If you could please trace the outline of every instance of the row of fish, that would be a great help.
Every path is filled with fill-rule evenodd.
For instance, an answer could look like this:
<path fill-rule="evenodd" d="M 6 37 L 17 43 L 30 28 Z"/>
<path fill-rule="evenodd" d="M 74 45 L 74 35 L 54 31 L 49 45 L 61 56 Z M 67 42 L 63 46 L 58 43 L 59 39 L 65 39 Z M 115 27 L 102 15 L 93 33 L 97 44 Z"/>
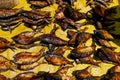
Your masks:
<path fill-rule="evenodd" d="M 11 31 L 21 24 L 22 22 L 26 23 L 26 27 L 27 26 L 33 29 L 33 30 L 37 30 L 38 28 L 38 30 L 46 25 L 51 22 L 51 20 L 50 13 L 45 11 L 37 11 L 33 10 L 29 11 L 25 11 L 21 9 L 1 9 L 0 12 L 0 25 L 2 30 L 7 31 Z"/>
<path fill-rule="evenodd" d="M 37 73 L 31 72 L 24 72 L 19 74 L 12 78 L 8 78 L 3 75 L 0 75 L 0 79 L 3 80 L 118 80 L 120 79 L 119 75 L 120 77 L 120 66 L 118 65 L 111 67 L 107 72 L 107 73 L 101 76 L 93 76 L 90 72 L 93 67 L 94 66 L 89 66 L 86 68 L 81 70 L 77 70 L 73 72 L 73 76 L 70 76 L 66 74 L 68 70 L 70 67 L 65 67 L 61 68 L 57 71 L 53 73 L 45 72 L 41 72 L 41 71 Z"/>

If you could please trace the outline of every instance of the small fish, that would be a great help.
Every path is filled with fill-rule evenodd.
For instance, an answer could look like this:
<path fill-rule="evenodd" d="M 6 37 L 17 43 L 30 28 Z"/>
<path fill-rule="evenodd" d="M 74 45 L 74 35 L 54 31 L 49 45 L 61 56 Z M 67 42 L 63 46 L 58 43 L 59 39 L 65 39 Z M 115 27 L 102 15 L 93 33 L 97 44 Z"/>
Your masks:
<path fill-rule="evenodd" d="M 114 37 L 107 31 L 102 29 L 100 30 L 95 30 L 94 33 L 95 35 L 103 39 L 108 40 L 114 40 Z"/>
<path fill-rule="evenodd" d="M 68 61 L 66 58 L 59 54 L 52 54 L 48 53 L 45 55 L 45 59 L 46 59 L 48 63 L 59 66 L 66 65 L 72 65 L 72 62 Z"/>
<path fill-rule="evenodd" d="M 14 60 L 15 63 L 18 64 L 31 64 L 39 60 L 44 54 L 45 49 L 43 47 L 38 53 L 36 52 L 37 53 L 33 52 L 23 52 L 17 53 L 17 54 L 13 56 Z"/>
<path fill-rule="evenodd" d="M 93 42 L 91 46 L 85 46 L 84 43 L 78 45 L 78 47 L 73 49 L 71 52 L 71 56 L 73 56 L 75 58 L 84 58 L 88 56 L 89 56 L 95 52 L 95 50 L 96 46 L 94 42 Z"/>
<path fill-rule="evenodd" d="M 41 64 L 45 63 L 43 62 L 35 62 L 31 64 L 26 64 L 18 65 L 18 69 L 21 70 L 29 70 L 33 69 Z"/>
<path fill-rule="evenodd" d="M 93 58 L 90 56 L 87 57 L 75 59 L 76 63 L 79 64 L 81 63 L 86 64 L 90 64 L 98 66 L 98 62 L 95 62 Z"/>
<path fill-rule="evenodd" d="M 103 47 L 99 49 L 98 49 L 96 53 L 96 56 L 101 60 L 104 62 L 109 63 L 120 64 L 120 59 L 118 54 L 116 53 L 118 52 L 115 52 L 112 50 L 108 48 Z"/>
<path fill-rule="evenodd" d="M 58 27 L 54 27 L 54 28 L 51 32 L 50 34 L 44 34 L 40 36 L 40 41 L 43 43 L 56 45 L 54 46 L 63 46 L 68 44 L 68 41 L 64 40 L 60 38 L 55 35 L 55 31 L 59 28 Z"/>
<path fill-rule="evenodd" d="M 22 15 L 23 16 L 33 20 L 37 20 L 46 18 L 50 18 L 50 12 L 44 11 L 40 11 L 33 10 L 29 11 L 24 11 L 21 13 Z"/>
<path fill-rule="evenodd" d="M 23 32 L 19 34 L 12 37 L 13 40 L 18 44 L 26 45 L 34 43 L 34 41 L 37 39 L 34 37 L 36 33 L 32 31 L 26 31 L 24 32 Z"/>
<path fill-rule="evenodd" d="M 0 18 L 3 19 L 8 18 L 19 14 L 23 11 L 21 9 L 0 9 Z"/>
<path fill-rule="evenodd" d="M 14 45 L 11 45 L 13 44 L 6 39 L 1 37 L 0 38 L 0 53 L 1 53 L 7 49 L 10 48 L 11 50 L 15 49 Z"/>
<path fill-rule="evenodd" d="M 38 0 L 40 1 L 36 0 L 28 0 L 28 4 L 29 2 L 32 6 L 42 8 L 53 4 L 54 2 L 54 0 Z"/>

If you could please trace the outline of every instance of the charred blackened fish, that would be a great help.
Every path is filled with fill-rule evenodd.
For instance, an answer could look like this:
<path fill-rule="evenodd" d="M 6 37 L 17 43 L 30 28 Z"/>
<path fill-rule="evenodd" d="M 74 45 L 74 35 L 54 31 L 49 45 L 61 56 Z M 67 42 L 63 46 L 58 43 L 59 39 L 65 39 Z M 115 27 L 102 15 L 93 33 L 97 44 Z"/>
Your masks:
<path fill-rule="evenodd" d="M 76 9 L 72 8 L 72 6 L 67 5 L 65 8 L 64 12 L 63 12 L 65 16 L 75 21 L 83 19 L 86 19 L 87 17 L 86 13 L 79 12 L 79 10 L 74 10 Z"/>
<path fill-rule="evenodd" d="M 33 52 L 22 52 L 18 53 L 15 55 L 14 55 L 13 59 L 14 57 L 14 62 L 17 64 L 31 64 L 39 60 L 44 54 L 45 49 L 44 48 L 42 49 L 37 53 Z"/>
<path fill-rule="evenodd" d="M 80 24 L 75 22 L 74 20 L 66 16 L 65 15 L 64 13 L 65 7 L 60 5 L 56 11 L 55 18 L 55 22 L 56 22 L 60 25 L 63 30 L 69 29 L 73 28 L 71 29 L 76 29 L 86 24 L 84 23 Z"/>

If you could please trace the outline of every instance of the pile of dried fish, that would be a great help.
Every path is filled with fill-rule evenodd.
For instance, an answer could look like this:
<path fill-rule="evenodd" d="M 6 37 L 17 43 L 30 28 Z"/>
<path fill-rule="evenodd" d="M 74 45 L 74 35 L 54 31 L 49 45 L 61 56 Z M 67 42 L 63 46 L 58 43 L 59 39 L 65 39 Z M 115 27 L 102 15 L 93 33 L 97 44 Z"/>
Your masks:
<path fill-rule="evenodd" d="M 21 16 L 20 18 L 20 13 L 23 11 L 20 9 L 0 9 L 0 25 L 2 30 L 6 31 L 10 31 L 10 32 L 19 25 L 21 24 L 22 20 Z"/>
<path fill-rule="evenodd" d="M 21 13 L 23 21 L 24 22 L 26 23 L 28 27 L 32 28 L 33 30 L 37 30 L 41 29 L 45 26 L 51 22 L 50 12 L 42 11 L 32 10 L 30 11 L 24 11 Z"/>
<path fill-rule="evenodd" d="M 87 24 L 87 22 L 80 24 L 79 24 L 74 21 L 84 19 L 86 18 L 86 14 L 73 9 L 71 6 L 65 5 L 59 5 L 58 9 L 56 10 L 55 19 L 56 19 L 55 22 L 59 24 L 63 30 L 69 29 L 73 28 L 71 29 L 77 29 L 82 26 L 86 24 Z"/>
<path fill-rule="evenodd" d="M 73 7 L 76 0 L 56 0 L 56 2 L 53 1 L 55 0 L 28 0 L 27 2 L 32 5 L 31 6 L 31 11 L 24 10 L 20 9 L 0 9 L 0 25 L 2 30 L 7 31 L 11 31 L 23 22 L 27 27 L 32 28 L 33 31 L 27 31 L 17 34 L 10 38 L 14 41 L 10 43 L 7 39 L 0 37 L 0 53 L 4 52 L 5 50 L 9 48 L 12 50 L 19 48 L 22 49 L 28 49 L 32 47 L 39 46 L 44 47 L 46 48 L 42 48 L 39 52 L 30 52 L 26 51 L 17 53 L 13 56 L 13 60 L 10 60 L 0 55 L 0 72 L 10 70 L 23 70 L 27 72 L 21 73 L 10 79 L 2 75 L 0 75 L 0 79 L 4 80 L 111 80 L 119 80 L 120 72 L 120 56 L 119 58 L 120 52 L 115 51 L 116 47 L 112 46 L 111 43 L 114 39 L 114 35 L 110 34 L 108 30 L 111 28 L 109 28 L 104 26 L 114 24 L 119 19 L 111 17 L 111 14 L 115 12 L 114 8 L 109 8 L 109 0 L 88 0 L 86 4 L 86 6 L 90 6 L 92 10 L 90 10 L 86 13 L 81 12 Z M 110 63 L 116 65 L 110 69 L 109 69 L 107 73 L 101 76 L 94 76 L 90 73 L 88 69 L 90 69 L 94 66 L 95 66 L 99 67 L 99 63 L 102 63 L 100 62 Z M 46 64 L 50 64 L 55 66 L 59 66 L 59 70 L 53 73 L 47 72 L 43 72 L 39 71 L 38 73 L 30 72 L 27 70 L 31 70 L 40 65 L 45 63 Z M 74 71 L 72 76 L 68 76 L 67 73 L 68 69 L 74 67 L 74 61 L 78 64 L 89 64 L 93 65 L 82 70 L 80 70 Z M 37 10 L 53 4 L 57 3 L 58 7 L 56 11 L 55 12 L 54 18 L 53 20 L 50 14 L 52 13 L 48 12 L 39 10 Z M 56 31 L 61 28 L 65 33 L 66 30 L 67 38 L 70 40 L 65 40 L 61 38 L 60 38 L 56 35 Z M 54 23 L 53 29 L 48 33 L 41 33 L 45 26 L 49 24 L 50 23 Z M 95 30 L 91 33 L 87 32 L 87 28 L 80 28 L 83 26 L 88 24 L 91 24 L 95 26 L 96 30 Z M 64 55 L 67 50 L 70 50 L 69 54 L 67 58 Z M 76 22 L 83 19 L 86 19 L 86 21 L 82 23 L 80 23 Z M 90 45 L 85 44 L 90 40 L 92 40 L 91 41 Z M 99 48 L 95 47 L 99 45 Z M 72 58 L 72 61 L 68 60 Z M 97 59 L 95 58 L 93 57 L 97 57 Z"/>

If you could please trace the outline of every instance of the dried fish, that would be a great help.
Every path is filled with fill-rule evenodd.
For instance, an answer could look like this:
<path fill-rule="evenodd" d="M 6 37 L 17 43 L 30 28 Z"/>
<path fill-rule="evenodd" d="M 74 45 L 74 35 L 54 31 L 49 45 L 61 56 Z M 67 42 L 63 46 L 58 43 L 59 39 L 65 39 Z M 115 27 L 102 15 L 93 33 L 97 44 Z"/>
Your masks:
<path fill-rule="evenodd" d="M 1 53 L 7 49 L 10 48 L 11 50 L 15 49 L 14 45 L 11 45 L 13 44 L 6 39 L 1 37 L 0 38 L 0 53 Z"/>
<path fill-rule="evenodd" d="M 54 2 L 54 0 L 28 0 L 28 4 L 29 3 L 33 6 L 35 7 L 42 8 L 53 4 Z"/>
<path fill-rule="evenodd" d="M 14 80 L 31 80 L 31 78 L 37 75 L 36 73 L 32 72 L 23 72 L 25 73 L 21 73 L 17 75 L 12 79 Z"/>
<path fill-rule="evenodd" d="M 17 69 L 22 70 L 29 70 L 33 69 L 41 64 L 45 63 L 43 62 L 39 61 L 41 62 L 35 62 L 31 64 L 26 64 L 18 65 Z"/>
<path fill-rule="evenodd" d="M 72 29 L 70 28 L 75 29 L 76 29 L 86 24 L 86 22 L 81 24 L 79 23 L 77 23 L 72 19 L 66 16 L 65 17 L 64 9 L 65 11 L 65 6 L 64 5 L 60 5 L 56 11 L 56 13 L 54 17 L 55 17 L 55 22 L 59 24 L 63 30 L 70 29 L 68 28 Z"/>
<path fill-rule="evenodd" d="M 31 79 L 33 80 L 71 80 L 69 79 L 74 80 L 76 80 L 75 77 L 71 76 L 69 76 L 66 74 L 68 70 L 70 67 L 66 66 L 67 67 L 63 67 L 59 69 L 55 72 L 53 73 L 45 72 L 41 72 L 41 71 L 37 73 L 39 74 Z"/>
<path fill-rule="evenodd" d="M 68 44 L 68 41 L 64 40 L 60 38 L 55 35 L 55 31 L 59 28 L 58 27 L 54 27 L 54 28 L 51 32 L 50 34 L 44 34 L 40 36 L 40 41 L 43 43 L 52 44 L 56 46 L 63 46 Z"/>
<path fill-rule="evenodd" d="M 67 46 L 60 46 L 62 47 L 58 47 L 51 53 L 54 54 L 59 54 L 64 55 L 65 51 L 67 50 L 71 50 L 71 48 Z"/>
<path fill-rule="evenodd" d="M 50 12 L 44 11 L 38 11 L 33 10 L 29 11 L 24 11 L 20 14 L 23 14 L 21 15 L 30 19 L 37 20 L 46 18 L 50 18 Z"/>
<path fill-rule="evenodd" d="M 39 46 L 40 46 L 42 45 L 38 43 L 35 43 L 26 45 L 19 44 L 15 44 L 15 47 L 22 49 L 28 49 L 32 47 Z"/>
<path fill-rule="evenodd" d="M 75 75 L 77 79 L 78 80 L 101 80 L 102 76 L 93 76 L 90 74 L 91 73 L 87 71 L 92 69 L 91 68 L 94 66 L 88 66 L 88 67 L 82 70 L 79 70 L 75 71 Z"/>
<path fill-rule="evenodd" d="M 94 42 L 93 42 L 91 46 L 85 46 L 84 43 L 78 45 L 78 47 L 73 49 L 70 54 L 75 58 L 83 58 L 89 56 L 95 52 L 95 50 L 96 46 Z"/>
<path fill-rule="evenodd" d="M 45 49 L 44 48 L 42 49 L 37 53 L 38 52 L 34 53 L 36 52 L 22 52 L 18 53 L 15 55 L 14 55 L 13 59 L 14 57 L 14 62 L 17 64 L 31 64 L 39 60 L 44 54 Z"/>
<path fill-rule="evenodd" d="M 23 11 L 20 9 L 0 9 L 0 18 L 2 18 L 3 19 L 12 17 L 21 13 Z"/>
<path fill-rule="evenodd" d="M 120 64 L 119 54 L 118 56 L 117 52 L 115 52 L 112 50 L 108 48 L 103 47 L 99 49 L 98 49 L 96 53 L 96 55 L 99 59 L 100 57 L 100 61 L 101 60 L 104 62 L 118 64 Z"/>
<path fill-rule="evenodd" d="M 34 1 L 29 1 L 30 4 L 35 7 L 39 7 L 42 8 L 48 6 L 48 3 L 45 1 L 36 1 L 32 0 Z"/>
<path fill-rule="evenodd" d="M 0 26 L 10 26 L 18 23 L 22 21 L 22 19 L 19 19 L 14 21 L 8 22 L 0 22 Z"/>
<path fill-rule="evenodd" d="M 72 62 L 68 61 L 66 58 L 59 54 L 52 54 L 48 53 L 45 55 L 45 59 L 46 59 L 48 63 L 59 66 L 66 65 L 72 65 Z"/>
<path fill-rule="evenodd" d="M 9 70 L 15 70 L 17 67 L 13 62 L 4 57 L 5 56 L 0 55 L 0 72 L 3 72 Z"/>
<path fill-rule="evenodd" d="M 75 59 L 76 63 L 79 64 L 81 63 L 86 64 L 90 64 L 98 66 L 98 64 L 99 62 L 94 61 L 94 59 L 90 56 L 87 57 Z"/>
<path fill-rule="evenodd" d="M 100 37 L 95 36 L 94 39 L 94 40 L 98 45 L 109 48 L 114 50 L 115 49 L 117 48 L 113 46 L 112 46 L 109 41 L 102 39 L 98 38 Z"/>
<path fill-rule="evenodd" d="M 70 45 L 74 46 L 78 46 L 78 44 L 84 43 L 93 36 L 89 33 L 85 32 L 82 32 L 78 31 L 80 32 L 76 32 L 69 30 L 68 31 L 67 34 L 68 32 L 68 37 L 70 37 L 69 44 Z"/>
<path fill-rule="evenodd" d="M 16 43 L 26 45 L 34 43 L 34 41 L 37 39 L 34 37 L 36 33 L 32 31 L 26 31 L 24 32 L 23 32 L 11 38 L 16 42 Z"/>
<path fill-rule="evenodd" d="M 32 11 L 24 11 L 21 13 L 23 17 L 22 18 L 24 23 L 26 23 L 26 26 L 31 28 L 36 31 L 39 30 L 40 30 L 50 23 L 52 19 L 50 16 L 50 12 L 44 11 L 34 10 L 30 10 Z"/>
<path fill-rule="evenodd" d="M 12 25 L 8 26 L 3 26 L 0 28 L 4 31 L 8 31 L 12 32 L 12 30 L 13 30 L 21 24 L 22 22 L 18 20 L 19 22 L 16 21 L 16 23 Z M 8 23 L 4 25 L 10 25 Z M 10 24 L 11 24 L 11 23 L 10 22 Z"/>
<path fill-rule="evenodd" d="M 42 18 L 44 19 L 40 19 L 35 21 L 31 19 L 27 18 L 23 17 L 25 18 L 22 18 L 25 23 L 32 25 L 41 26 L 39 25 L 50 23 L 51 19 L 50 18 L 46 19 Z"/>
<path fill-rule="evenodd" d="M 71 7 L 73 6 L 68 5 L 64 7 L 66 8 L 65 9 L 64 12 L 63 12 L 66 17 L 71 19 L 75 21 L 83 19 L 86 19 L 87 17 L 86 13 L 79 12 L 79 10 L 75 10 L 75 9 Z"/>
<path fill-rule="evenodd" d="M 96 30 L 94 31 L 94 35 L 98 36 L 99 37 L 106 40 L 114 40 L 114 37 L 107 31 L 102 29 L 100 30 Z"/>

